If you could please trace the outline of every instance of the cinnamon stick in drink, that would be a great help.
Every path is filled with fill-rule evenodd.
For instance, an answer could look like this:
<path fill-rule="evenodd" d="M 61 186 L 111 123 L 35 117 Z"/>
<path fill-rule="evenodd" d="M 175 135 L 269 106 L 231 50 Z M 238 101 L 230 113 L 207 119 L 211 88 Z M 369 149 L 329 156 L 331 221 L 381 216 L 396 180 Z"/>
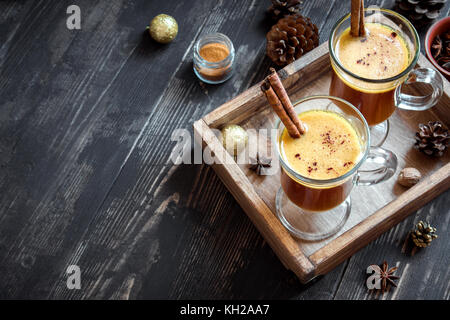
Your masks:
<path fill-rule="evenodd" d="M 364 37 L 365 35 L 364 18 L 364 0 L 360 0 L 361 5 L 360 6 L 360 10 L 359 27 L 359 35 L 360 37 Z"/>
<path fill-rule="evenodd" d="M 267 79 L 281 102 L 289 117 L 294 124 L 300 134 L 303 134 L 306 130 L 305 126 L 300 121 L 296 113 L 288 95 L 275 69 L 270 67 L 271 74 L 267 78 Z"/>
<path fill-rule="evenodd" d="M 360 21 L 361 13 L 360 15 L 361 5 L 361 1 L 359 0 L 351 0 L 351 32 L 352 36 L 357 37 L 359 36 Z"/>
<path fill-rule="evenodd" d="M 364 18 L 364 0 L 351 0 L 351 32 L 352 36 L 357 37 L 364 37 L 365 35 Z"/>
<path fill-rule="evenodd" d="M 269 103 L 278 116 L 285 126 L 290 136 L 294 138 L 299 138 L 300 134 L 297 128 L 290 118 L 277 95 L 267 79 L 261 84 L 261 89 L 264 93 Z"/>

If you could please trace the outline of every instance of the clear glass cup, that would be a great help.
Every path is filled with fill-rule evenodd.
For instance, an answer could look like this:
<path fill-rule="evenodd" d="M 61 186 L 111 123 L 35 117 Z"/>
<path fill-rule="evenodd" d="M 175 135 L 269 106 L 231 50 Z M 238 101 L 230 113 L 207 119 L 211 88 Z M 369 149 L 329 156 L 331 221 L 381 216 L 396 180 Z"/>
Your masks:
<path fill-rule="evenodd" d="M 350 194 L 354 186 L 364 186 L 376 184 L 389 179 L 395 172 L 397 165 L 397 159 L 394 153 L 379 147 L 370 147 L 370 132 L 369 127 L 363 115 L 353 106 L 348 102 L 339 98 L 325 95 L 307 97 L 296 102 L 294 107 L 297 114 L 311 110 L 325 110 L 337 113 L 346 119 L 353 127 L 358 135 L 361 151 L 358 161 L 352 169 L 343 175 L 333 179 L 323 180 L 312 179 L 296 172 L 283 157 L 280 143 L 283 132 L 285 128 L 283 123 L 278 119 L 276 123 L 276 136 L 271 137 L 276 147 L 281 167 L 281 186 L 276 195 L 276 203 L 277 215 L 281 222 L 294 236 L 306 240 L 320 240 L 331 236 L 339 231 L 343 227 L 351 212 Z M 367 170 L 360 170 L 364 162 L 364 167 L 373 167 Z"/>
<path fill-rule="evenodd" d="M 425 110 L 434 106 L 443 93 L 443 80 L 436 70 L 428 68 L 422 68 L 414 69 L 420 54 L 420 39 L 414 27 L 405 17 L 391 10 L 370 7 L 365 10 L 365 23 L 378 23 L 387 26 L 404 39 L 409 49 L 409 63 L 407 68 L 399 74 L 387 79 L 372 79 L 361 77 L 342 66 L 336 54 L 335 47 L 342 33 L 350 27 L 350 13 L 340 19 L 333 28 L 329 40 L 329 48 L 331 63 L 333 70 L 329 93 L 330 95 L 339 97 L 348 101 L 362 112 L 371 128 L 372 136 L 372 145 L 379 146 L 385 141 L 389 130 L 388 118 L 392 115 L 396 107 L 408 110 Z M 405 93 L 402 89 L 403 84 L 426 83 L 431 87 L 431 93 L 425 96 L 416 96 Z"/>

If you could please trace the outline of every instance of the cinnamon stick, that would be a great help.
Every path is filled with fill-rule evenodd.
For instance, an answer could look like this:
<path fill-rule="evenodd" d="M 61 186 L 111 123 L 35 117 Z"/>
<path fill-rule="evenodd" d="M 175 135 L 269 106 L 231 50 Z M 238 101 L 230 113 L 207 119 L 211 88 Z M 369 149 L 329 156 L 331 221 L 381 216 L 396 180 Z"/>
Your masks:
<path fill-rule="evenodd" d="M 271 74 L 267 78 L 276 94 L 281 102 L 289 117 L 299 132 L 301 134 L 305 133 L 306 129 L 299 119 L 297 113 L 296 113 L 288 95 L 275 69 L 270 67 Z"/>
<path fill-rule="evenodd" d="M 351 3 L 351 35 L 355 37 L 364 37 L 365 35 L 364 18 L 364 0 L 352 0 Z"/>
<path fill-rule="evenodd" d="M 359 28 L 359 35 L 360 37 L 364 37 L 365 35 L 364 16 L 364 0 L 360 0 L 361 4 L 360 9 Z"/>
<path fill-rule="evenodd" d="M 278 116 L 285 126 L 290 136 L 294 138 L 299 138 L 300 134 L 297 128 L 291 120 L 289 116 L 283 106 L 280 100 L 276 94 L 269 81 L 265 79 L 261 86 L 261 89 L 264 93 L 269 103 Z"/>
<path fill-rule="evenodd" d="M 359 36 L 360 21 L 361 13 L 360 15 L 361 5 L 361 1 L 359 0 L 351 0 L 351 32 L 352 36 L 357 37 Z"/>

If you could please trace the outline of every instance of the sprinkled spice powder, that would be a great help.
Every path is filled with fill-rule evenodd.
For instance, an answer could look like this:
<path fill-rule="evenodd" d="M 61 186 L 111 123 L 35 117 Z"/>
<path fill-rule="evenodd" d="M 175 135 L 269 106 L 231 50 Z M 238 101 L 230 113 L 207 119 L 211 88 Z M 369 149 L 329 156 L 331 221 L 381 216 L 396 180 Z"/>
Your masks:
<path fill-rule="evenodd" d="M 310 110 L 300 114 L 299 119 L 308 125 L 308 131 L 298 139 L 292 137 L 284 130 L 280 143 L 281 147 L 283 148 L 282 153 L 293 170 L 301 175 L 314 179 L 330 179 L 338 177 L 351 170 L 354 164 L 358 159 L 361 151 L 358 136 L 356 132 L 346 119 L 333 112 L 318 110 Z"/>
<path fill-rule="evenodd" d="M 351 35 L 349 30 L 342 33 L 336 45 L 336 51 L 339 60 L 343 67 L 355 74 L 362 77 L 372 79 L 384 79 L 392 77 L 404 71 L 409 64 L 409 50 L 406 42 L 402 35 L 389 27 L 376 23 L 365 23 L 366 30 L 368 31 L 364 39 L 356 38 Z"/>

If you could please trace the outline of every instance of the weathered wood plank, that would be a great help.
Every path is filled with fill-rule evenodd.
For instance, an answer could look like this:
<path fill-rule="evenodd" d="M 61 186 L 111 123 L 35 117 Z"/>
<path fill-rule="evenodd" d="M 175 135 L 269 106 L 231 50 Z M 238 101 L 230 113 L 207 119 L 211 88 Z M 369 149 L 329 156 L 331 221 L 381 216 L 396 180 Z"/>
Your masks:
<path fill-rule="evenodd" d="M 78 3 L 82 9 L 82 31 L 68 31 L 65 25 L 65 3 L 45 5 L 37 3 L 26 15 L 13 38 L 3 61 L 0 85 L 2 94 L 1 119 L 1 169 L 0 257 L 2 273 L 7 275 L 1 279 L 1 296 L 34 296 L 44 297 L 67 266 L 65 259 L 82 246 L 79 241 L 127 159 L 132 148 L 156 101 L 184 55 L 184 51 L 155 44 L 143 33 L 150 15 L 162 9 L 161 4 L 144 2 L 129 4 L 123 1 L 93 3 L 87 1 Z M 165 4 L 164 9 L 180 16 L 188 14 L 191 22 L 201 23 L 205 18 L 197 12 L 208 12 L 207 4 L 199 2 L 196 6 L 172 2 Z M 177 39 L 179 47 L 188 47 L 198 30 L 195 24 L 186 24 L 183 31 L 187 37 Z M 155 69 L 152 63 L 165 67 Z M 16 272 L 23 269 L 30 272 Z"/>
<path fill-rule="evenodd" d="M 161 198 L 159 185 L 164 183 L 168 175 L 175 171 L 168 159 L 175 143 L 168 144 L 172 131 L 178 127 L 187 127 L 204 113 L 218 105 L 220 100 L 225 101 L 246 87 L 251 78 L 252 63 L 258 63 L 257 54 L 264 50 L 264 43 L 255 37 L 249 41 L 243 37 L 239 38 L 235 36 L 247 32 L 259 32 L 259 19 L 261 13 L 254 15 L 247 25 L 230 23 L 230 21 L 242 19 L 248 10 L 242 10 L 242 3 L 234 2 L 226 9 L 217 3 L 211 11 L 199 34 L 209 33 L 218 30 L 227 34 L 234 42 L 236 49 L 236 58 L 239 64 L 235 78 L 219 87 L 207 86 L 202 88 L 194 77 L 190 57 L 191 48 L 185 48 L 188 57 L 182 63 L 167 86 L 162 98 L 154 108 L 155 112 L 150 115 L 141 136 L 122 171 L 120 177 L 101 210 L 96 215 L 83 240 L 86 245 L 83 253 L 70 260 L 83 266 L 87 277 L 86 283 L 87 289 L 83 292 L 70 292 L 62 282 L 52 289 L 55 295 L 65 297 L 107 297 L 130 281 L 126 270 L 132 269 L 136 279 L 141 279 L 152 272 L 151 263 L 154 252 L 148 249 L 150 237 L 158 253 L 161 234 L 159 226 L 166 214 L 167 204 L 176 204 L 186 200 L 179 198 L 179 194 L 173 187 L 167 198 Z M 105 256 L 92 260 L 92 252 L 112 250 L 118 250 L 114 256 Z M 264 10 L 247 3 L 251 10 Z M 157 254 L 163 256 L 172 254 L 170 250 Z M 172 282 L 177 274 L 166 275 Z M 212 193 L 207 195 L 214 199 L 219 195 Z M 135 295 L 140 291 L 135 288 L 130 294 Z M 205 89 L 208 90 L 207 101 L 205 105 Z M 218 91 L 223 94 L 217 95 L 210 93 Z M 141 257 L 136 260 L 131 257 L 137 255 Z M 159 234 L 157 238 L 152 238 L 154 233 Z M 116 240 L 119 236 L 121 240 L 119 245 Z M 114 231 L 108 224 L 114 224 Z M 189 234 L 193 230 L 185 229 Z M 230 255 L 236 255 L 231 249 Z M 134 283 L 142 283 L 135 279 Z M 194 248 L 185 250 L 198 250 Z"/>

